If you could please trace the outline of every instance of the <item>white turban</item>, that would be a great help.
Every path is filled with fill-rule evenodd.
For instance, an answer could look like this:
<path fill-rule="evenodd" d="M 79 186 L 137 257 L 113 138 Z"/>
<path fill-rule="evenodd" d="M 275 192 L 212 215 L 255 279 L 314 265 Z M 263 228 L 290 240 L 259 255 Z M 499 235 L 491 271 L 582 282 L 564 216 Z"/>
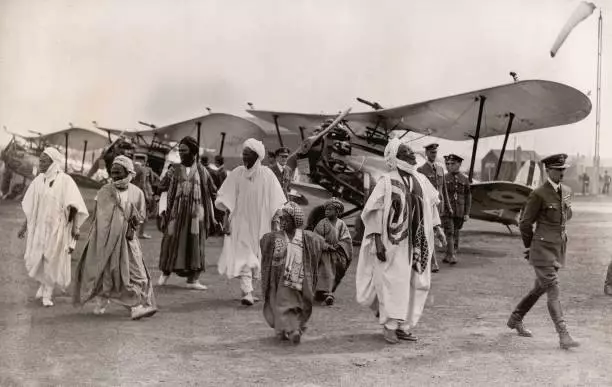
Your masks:
<path fill-rule="evenodd" d="M 44 174 L 46 179 L 50 179 L 53 180 L 57 174 L 61 172 L 62 165 L 63 163 L 63 159 L 61 154 L 56 148 L 48 147 L 43 150 L 43 153 L 50 157 L 53 162 L 49 167 Z"/>
<path fill-rule="evenodd" d="M 112 164 L 117 164 L 123 167 L 127 170 L 129 174 L 135 174 L 134 165 L 131 159 L 123 155 L 122 155 L 115 157 Z"/>
<path fill-rule="evenodd" d="M 252 138 L 248 138 L 243 144 L 243 148 L 247 148 L 257 153 L 259 157 L 258 156 L 258 160 L 262 161 L 265 157 L 265 147 L 263 143 L 262 142 Z"/>
<path fill-rule="evenodd" d="M 393 170 L 398 168 L 404 170 L 405 172 L 412 173 L 416 171 L 416 166 L 410 164 L 404 161 L 397 158 L 397 155 L 400 145 L 403 145 L 407 147 L 412 151 L 408 144 L 404 143 L 397 137 L 390 140 L 389 141 L 385 149 L 384 154 L 385 161 L 388 167 Z"/>
<path fill-rule="evenodd" d="M 51 147 L 48 147 L 43 150 L 43 154 L 44 153 L 52 159 L 54 163 L 61 165 L 63 161 L 63 158 L 59 151 L 55 148 Z"/>

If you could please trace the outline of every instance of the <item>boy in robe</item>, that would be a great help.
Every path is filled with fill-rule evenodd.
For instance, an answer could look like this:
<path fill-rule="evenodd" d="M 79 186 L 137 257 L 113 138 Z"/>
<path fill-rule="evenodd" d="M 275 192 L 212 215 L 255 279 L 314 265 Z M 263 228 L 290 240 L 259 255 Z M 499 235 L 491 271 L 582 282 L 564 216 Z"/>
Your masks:
<path fill-rule="evenodd" d="M 348 228 L 344 222 L 337 217 L 344 212 L 344 206 L 341 201 L 336 198 L 333 198 L 325 204 L 325 218 L 320 221 L 314 229 L 315 233 L 321 236 L 325 239 L 325 243 L 318 270 L 318 278 L 316 296 L 316 301 L 324 301 L 326 305 L 331 306 L 335 300 L 334 293 L 349 267 L 352 257 L 352 239 Z"/>
<path fill-rule="evenodd" d="M 309 231 L 301 230 L 304 223 L 304 215 L 300 207 L 295 202 L 288 202 L 282 209 L 280 217 L 281 231 L 271 232 L 264 235 L 260 242 L 262 254 L 262 291 L 264 298 L 264 316 L 269 326 L 273 328 L 280 340 L 288 340 L 297 345 L 300 341 L 312 312 L 312 307 L 317 279 L 317 271 L 322 250 L 325 243 L 321 237 Z"/>

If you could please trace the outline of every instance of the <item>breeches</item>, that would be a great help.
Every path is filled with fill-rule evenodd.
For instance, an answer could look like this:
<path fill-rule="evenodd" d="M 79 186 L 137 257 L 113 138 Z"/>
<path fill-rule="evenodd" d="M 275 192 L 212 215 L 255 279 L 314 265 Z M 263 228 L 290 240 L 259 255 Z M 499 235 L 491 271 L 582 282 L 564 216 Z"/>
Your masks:
<path fill-rule="evenodd" d="M 464 218 L 454 217 L 442 217 L 442 223 L 447 241 L 447 256 L 453 256 L 458 248 L 459 246 L 459 231 L 462 227 L 464 222 Z"/>

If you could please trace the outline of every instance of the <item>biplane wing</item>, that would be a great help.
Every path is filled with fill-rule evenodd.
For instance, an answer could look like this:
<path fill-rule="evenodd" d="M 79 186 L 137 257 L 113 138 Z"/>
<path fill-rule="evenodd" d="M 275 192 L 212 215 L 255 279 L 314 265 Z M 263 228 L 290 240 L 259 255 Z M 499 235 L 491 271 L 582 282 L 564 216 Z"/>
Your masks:
<path fill-rule="evenodd" d="M 42 134 L 39 139 L 48 144 L 81 151 L 88 150 L 95 150 L 103 148 L 108 145 L 109 141 L 108 137 L 101 131 L 96 129 L 87 129 L 74 127 L 50 133 Z"/>
<path fill-rule="evenodd" d="M 413 132 L 449 140 L 467 140 L 474 137 L 480 99 L 485 98 L 482 121 L 484 124 L 480 131 L 480 138 L 502 135 L 507 131 L 509 113 L 513 113 L 515 117 L 511 131 L 515 133 L 575 123 L 588 116 L 592 107 L 590 99 L 581 92 L 567 85 L 545 80 L 527 80 L 514 83 L 403 106 L 366 112 L 348 114 L 345 119 L 350 123 L 350 127 L 360 136 L 376 127 L 388 131 L 396 130 Z M 253 116 L 269 122 L 277 122 L 282 126 L 291 130 L 297 130 L 301 127 L 311 128 L 318 125 L 323 121 L 336 115 L 290 113 L 256 110 L 246 110 Z"/>

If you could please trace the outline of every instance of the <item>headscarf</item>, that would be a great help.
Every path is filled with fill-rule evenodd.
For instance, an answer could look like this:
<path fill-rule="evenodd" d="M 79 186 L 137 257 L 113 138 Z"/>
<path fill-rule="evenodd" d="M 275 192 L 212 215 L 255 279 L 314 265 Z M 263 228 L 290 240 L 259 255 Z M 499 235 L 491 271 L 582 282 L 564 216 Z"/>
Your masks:
<path fill-rule="evenodd" d="M 338 199 L 334 197 L 327 201 L 324 205 L 325 208 L 332 207 L 335 209 L 338 215 L 342 214 L 344 211 L 344 206 L 342 202 Z"/>
<path fill-rule="evenodd" d="M 62 155 L 60 153 L 56 148 L 48 147 L 43 150 L 43 153 L 50 157 L 53 162 L 44 174 L 45 179 L 49 179 L 53 180 L 57 174 L 61 172 L 61 169 L 63 161 Z"/>
<path fill-rule="evenodd" d="M 121 155 L 116 157 L 115 157 L 112 164 L 116 164 L 122 166 L 128 172 L 128 176 L 125 178 L 117 181 L 113 181 L 113 185 L 117 188 L 121 190 L 127 189 L 129 184 L 132 180 L 136 174 L 132 160 L 125 156 Z"/>
<path fill-rule="evenodd" d="M 261 162 L 262 162 L 266 155 L 265 148 L 262 142 L 252 138 L 248 138 L 243 144 L 243 148 L 247 148 L 257 153 L 258 157 L 254 164 L 250 169 L 246 169 L 244 176 L 248 179 L 251 179 L 255 173 L 259 170 L 261 166 Z"/>
<path fill-rule="evenodd" d="M 182 144 L 186 145 L 189 149 L 191 154 L 196 155 L 200 154 L 199 153 L 199 148 L 200 148 L 198 143 L 197 140 L 190 136 L 186 136 L 180 141 L 179 145 Z"/>
<path fill-rule="evenodd" d="M 300 206 L 294 202 L 289 201 L 283 206 L 282 210 L 292 217 L 296 228 L 301 228 L 304 224 L 304 217 L 305 219 L 304 213 Z"/>
<path fill-rule="evenodd" d="M 396 169 L 400 169 L 407 173 L 414 174 L 417 170 L 416 165 L 412 165 L 404 161 L 397 158 L 397 153 L 399 148 L 402 144 L 412 150 L 407 144 L 402 142 L 399 138 L 392 138 L 388 143 L 385 149 L 384 154 L 385 161 L 388 167 L 392 170 Z"/>

